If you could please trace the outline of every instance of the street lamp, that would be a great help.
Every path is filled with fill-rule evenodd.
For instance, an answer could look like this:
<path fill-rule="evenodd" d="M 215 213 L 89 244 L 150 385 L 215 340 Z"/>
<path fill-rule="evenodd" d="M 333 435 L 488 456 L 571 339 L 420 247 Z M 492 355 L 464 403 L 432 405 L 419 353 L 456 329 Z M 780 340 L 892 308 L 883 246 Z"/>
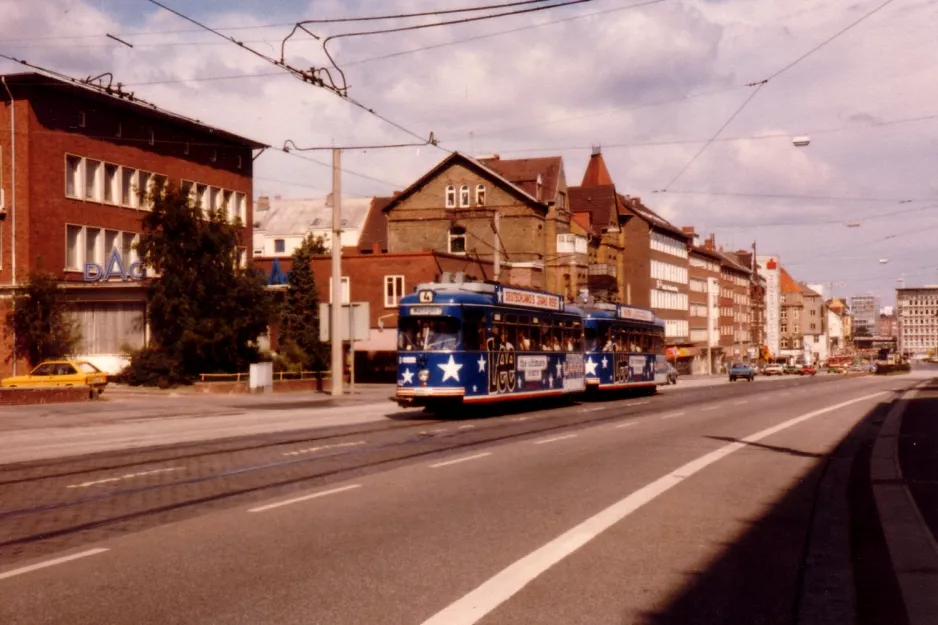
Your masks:
<path fill-rule="evenodd" d="M 792 142 L 795 147 L 805 147 L 809 145 L 811 140 L 809 136 L 797 136 L 793 138 Z"/>

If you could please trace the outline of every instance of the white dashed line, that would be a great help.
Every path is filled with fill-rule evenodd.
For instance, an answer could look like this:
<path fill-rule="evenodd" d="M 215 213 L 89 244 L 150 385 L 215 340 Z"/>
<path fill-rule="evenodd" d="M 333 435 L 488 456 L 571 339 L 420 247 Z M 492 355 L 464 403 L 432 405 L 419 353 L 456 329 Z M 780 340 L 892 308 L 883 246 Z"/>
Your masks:
<path fill-rule="evenodd" d="M 339 443 L 330 445 L 326 445 L 303 449 L 283 453 L 284 456 L 295 456 L 303 454 L 312 453 L 328 449 L 332 449 L 356 446 L 366 444 L 366 441 L 357 441 L 355 442 Z"/>
<path fill-rule="evenodd" d="M 748 400 L 745 400 L 741 401 L 735 402 L 735 405 L 743 405 L 748 403 Z"/>
<path fill-rule="evenodd" d="M 540 440 L 533 443 L 539 445 L 572 438 L 579 436 L 576 434 L 571 434 L 567 435 Z"/>
<path fill-rule="evenodd" d="M 350 490 L 360 488 L 361 484 L 356 484 L 320 492 L 271 504 L 247 510 L 252 513 L 264 511 L 321 497 Z"/>
<path fill-rule="evenodd" d="M 37 570 L 105 552 L 110 549 L 104 548 L 96 548 L 75 554 L 54 559 L 0 573 L 0 580 L 9 578 Z"/>
<path fill-rule="evenodd" d="M 634 422 L 628 422 L 612 426 L 616 429 L 628 427 L 636 425 L 637 424 L 633 421 Z"/>
<path fill-rule="evenodd" d="M 512 420 L 516 421 L 514 422 L 519 422 L 524 421 L 529 419 L 529 417 L 519 417 Z"/>
<path fill-rule="evenodd" d="M 720 405 L 715 405 L 717 406 L 712 406 L 707 408 L 703 408 L 700 410 L 705 411 L 710 411 L 715 410 L 721 407 Z"/>
<path fill-rule="evenodd" d="M 660 418 L 663 420 L 679 417 L 684 415 L 686 413 L 684 412 L 675 412 L 677 413 L 673 413 L 666 415 L 664 415 Z"/>
<path fill-rule="evenodd" d="M 464 426 L 459 426 L 458 430 L 465 430 L 472 429 L 476 427 L 475 425 L 462 425 Z"/>
<path fill-rule="evenodd" d="M 580 410 L 579 412 L 582 413 L 589 413 L 599 411 L 605 409 L 605 407 L 594 407 L 592 408 L 585 408 Z"/>
<path fill-rule="evenodd" d="M 625 404 L 628 408 L 629 407 L 644 405 L 650 403 L 650 401 L 642 401 L 638 402 L 633 402 Z"/>
<path fill-rule="evenodd" d="M 474 455 L 443 462 L 438 463 L 430 465 L 430 468 L 437 468 L 447 466 L 464 462 L 484 457 L 491 455 L 492 452 L 486 452 Z"/>
<path fill-rule="evenodd" d="M 120 476 L 70 485 L 66 488 L 83 488 L 101 484 L 108 483 L 145 476 L 181 470 L 183 467 L 173 467 L 169 468 L 159 469 L 135 473 L 127 474 Z"/>

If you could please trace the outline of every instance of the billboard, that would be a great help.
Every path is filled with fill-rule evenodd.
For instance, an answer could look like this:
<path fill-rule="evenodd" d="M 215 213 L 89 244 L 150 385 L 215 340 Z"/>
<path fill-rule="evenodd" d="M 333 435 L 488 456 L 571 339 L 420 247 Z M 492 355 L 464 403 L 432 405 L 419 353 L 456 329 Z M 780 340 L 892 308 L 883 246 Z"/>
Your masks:
<path fill-rule="evenodd" d="M 765 277 L 766 283 L 765 313 L 766 321 L 766 343 L 773 357 L 779 357 L 781 335 L 780 326 L 780 305 L 781 301 L 780 284 L 780 260 L 778 256 L 757 256 L 757 262 L 760 274 Z"/>

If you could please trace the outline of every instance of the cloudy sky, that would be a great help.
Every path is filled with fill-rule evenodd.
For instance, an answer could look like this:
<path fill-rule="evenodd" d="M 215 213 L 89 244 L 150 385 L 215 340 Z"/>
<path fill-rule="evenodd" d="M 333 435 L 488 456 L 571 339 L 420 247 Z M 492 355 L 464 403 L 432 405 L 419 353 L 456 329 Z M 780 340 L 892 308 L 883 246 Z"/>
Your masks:
<path fill-rule="evenodd" d="M 938 55 L 938 1 L 894 0 L 831 42 L 804 56 L 883 4 L 886 0 L 592 0 L 571 6 L 467 24 L 382 35 L 336 39 L 328 47 L 346 75 L 350 96 L 423 138 L 434 132 L 444 148 L 512 157 L 562 155 L 570 184 L 579 182 L 592 146 L 599 145 L 620 191 L 638 196 L 678 225 L 691 225 L 731 249 L 758 244 L 759 253 L 776 253 L 796 279 L 833 286 L 837 296 L 873 292 L 890 304 L 900 278 L 908 285 L 938 284 L 938 85 L 934 61 Z M 357 145 L 410 142 L 415 138 L 322 89 L 298 82 L 276 67 L 144 0 L 0 0 L 0 51 L 81 78 L 109 71 L 138 95 L 164 107 L 278 147 L 288 138 L 300 146 Z M 281 41 L 296 20 L 411 12 L 501 3 L 509 0 L 164 0 L 166 4 L 231 35 L 266 54 L 279 57 Z M 385 194 L 404 187 L 446 155 L 439 149 L 426 147 L 347 152 L 344 156 L 344 193 L 351 195 Z M 256 161 L 256 193 L 299 197 L 325 194 L 330 186 L 329 153 L 307 153 L 322 165 L 271 149 Z M 286 62 L 299 67 L 328 66 L 320 42 L 303 33 L 286 45 Z M 388 27 L 388 22 L 310 25 L 315 34 L 329 35 Z M 793 147 L 792 136 L 810 135 L 809 147 Z M 0 59 L 0 72 L 20 71 L 17 65 Z M 132 49 L 105 37 L 108 32 L 134 44 Z M 769 78 L 762 88 L 746 86 Z M 706 144 L 726 124 L 717 140 Z"/>

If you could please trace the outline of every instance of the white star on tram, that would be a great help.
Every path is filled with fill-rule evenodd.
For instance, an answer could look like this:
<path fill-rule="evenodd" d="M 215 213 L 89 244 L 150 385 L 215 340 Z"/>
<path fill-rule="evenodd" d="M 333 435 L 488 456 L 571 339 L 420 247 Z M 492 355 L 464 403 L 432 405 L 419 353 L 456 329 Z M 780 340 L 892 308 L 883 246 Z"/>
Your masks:
<path fill-rule="evenodd" d="M 409 369 L 405 369 L 402 375 L 403 379 L 403 384 L 411 384 L 413 380 L 414 374 L 413 372 L 410 372 Z"/>
<path fill-rule="evenodd" d="M 480 358 L 477 362 L 477 363 L 479 367 L 479 372 L 485 372 L 486 361 L 484 356 L 480 356 Z"/>
<path fill-rule="evenodd" d="M 604 369 L 606 369 L 608 364 L 608 361 L 606 357 L 604 356 L 601 362 L 603 370 Z"/>
<path fill-rule="evenodd" d="M 447 363 L 437 365 L 443 372 L 443 376 L 442 381 L 444 382 L 451 378 L 458 382 L 459 382 L 459 371 L 464 365 L 454 362 L 454 358 L 451 354 Z"/>
<path fill-rule="evenodd" d="M 557 366 L 556 364 L 557 376 L 559 378 L 563 377 L 563 374 L 564 366 L 563 362 L 558 361 Z"/>
<path fill-rule="evenodd" d="M 585 373 L 588 375 L 596 375 L 596 368 L 598 363 L 594 362 L 589 357 L 585 363 Z"/>

